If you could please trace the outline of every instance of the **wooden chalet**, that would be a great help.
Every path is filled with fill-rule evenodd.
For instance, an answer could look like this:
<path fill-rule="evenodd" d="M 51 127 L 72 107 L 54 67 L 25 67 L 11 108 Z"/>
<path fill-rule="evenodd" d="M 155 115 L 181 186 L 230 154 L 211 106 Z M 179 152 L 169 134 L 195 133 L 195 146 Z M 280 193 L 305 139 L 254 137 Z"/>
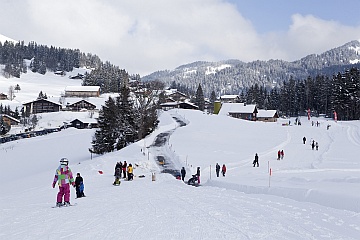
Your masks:
<path fill-rule="evenodd" d="M 239 103 L 240 101 L 240 99 L 238 95 L 224 95 L 220 96 L 220 101 L 223 103 Z"/>
<path fill-rule="evenodd" d="M 26 115 L 40 113 L 53 112 L 57 112 L 61 111 L 62 107 L 62 105 L 58 103 L 45 99 L 37 99 L 37 100 L 29 102 L 23 104 L 24 108 L 24 111 Z"/>
<path fill-rule="evenodd" d="M 169 94 L 166 95 L 168 96 L 166 97 L 171 98 L 176 101 L 184 101 L 189 98 L 188 97 L 186 94 L 176 91 L 174 92 L 173 92 Z"/>
<path fill-rule="evenodd" d="M 96 109 L 96 105 L 93 104 L 83 99 L 81 100 L 67 105 L 66 108 L 72 111 L 79 111 L 84 109 L 88 110 L 92 110 Z"/>
<path fill-rule="evenodd" d="M 76 119 L 70 122 L 72 127 L 74 127 L 78 129 L 95 128 L 99 127 L 98 126 L 97 120 L 93 118 L 88 118 L 86 119 Z"/>
<path fill-rule="evenodd" d="M 7 100 L 7 95 L 3 93 L 0 93 L 0 100 Z"/>
<path fill-rule="evenodd" d="M 100 95 L 100 87 L 98 86 L 67 86 L 65 89 L 65 97 L 99 97 Z"/>
<path fill-rule="evenodd" d="M 244 103 L 222 103 L 221 108 L 218 114 L 219 115 L 224 115 L 246 120 L 251 120 L 255 121 L 257 119 L 257 115 L 258 111 L 256 105 L 248 105 Z"/>
<path fill-rule="evenodd" d="M 189 102 L 182 102 L 179 101 L 175 102 L 167 102 L 159 105 L 161 106 L 163 110 L 168 110 L 177 108 L 186 109 L 192 109 L 197 110 L 198 108 L 199 107 Z"/>
<path fill-rule="evenodd" d="M 259 109 L 257 115 L 257 119 L 258 121 L 271 122 L 276 122 L 279 117 L 276 110 L 265 110 Z"/>
<path fill-rule="evenodd" d="M 17 119 L 6 114 L 1 114 L 0 116 L 2 117 L 3 121 L 9 125 L 18 125 L 20 122 L 21 121 Z"/>

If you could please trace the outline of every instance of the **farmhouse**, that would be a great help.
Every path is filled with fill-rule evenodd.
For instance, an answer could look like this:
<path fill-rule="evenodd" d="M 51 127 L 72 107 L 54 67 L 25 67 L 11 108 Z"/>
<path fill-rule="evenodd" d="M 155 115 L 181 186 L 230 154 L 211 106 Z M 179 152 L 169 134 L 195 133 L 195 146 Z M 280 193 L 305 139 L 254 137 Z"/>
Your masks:
<path fill-rule="evenodd" d="M 220 101 L 223 103 L 239 103 L 240 101 L 240 99 L 238 95 L 224 95 L 220 96 Z"/>
<path fill-rule="evenodd" d="M 37 100 L 25 103 L 23 103 L 24 109 L 24 113 L 25 111 L 26 115 L 39 113 L 52 112 L 57 112 L 61 110 L 62 109 L 62 105 L 58 103 L 51 101 L 47 99 L 37 99 Z"/>
<path fill-rule="evenodd" d="M 99 97 L 100 95 L 100 87 L 98 86 L 67 86 L 65 89 L 65 97 Z"/>
<path fill-rule="evenodd" d="M 7 99 L 7 95 L 3 93 L 0 93 L 0 100 L 6 100 Z"/>
<path fill-rule="evenodd" d="M 258 111 L 256 105 L 248 105 L 244 103 L 222 103 L 221 108 L 219 112 L 219 115 L 224 115 L 246 120 L 256 120 Z"/>
<path fill-rule="evenodd" d="M 96 106 L 88 101 L 87 101 L 83 99 L 78 101 L 77 101 L 71 104 L 69 104 L 65 107 L 68 109 L 72 111 L 79 111 L 84 109 L 88 110 L 92 110 L 96 109 Z"/>
<path fill-rule="evenodd" d="M 2 116 L 3 121 L 9 125 L 18 125 L 20 122 L 21 121 L 17 119 L 6 114 L 4 114 L 0 115 L 1 116 Z"/>
<path fill-rule="evenodd" d="M 278 118 L 279 118 L 276 110 L 265 110 L 259 109 L 257 115 L 257 119 L 258 121 L 271 122 L 276 122 Z"/>
<path fill-rule="evenodd" d="M 174 92 L 167 94 L 167 98 L 168 97 L 174 100 L 175 101 L 184 101 L 189 98 L 188 97 L 186 94 L 185 94 L 178 91 L 174 91 Z"/>
<path fill-rule="evenodd" d="M 85 119 L 76 119 L 70 122 L 72 127 L 74 127 L 80 129 L 90 128 L 94 128 L 98 127 L 98 124 L 96 119 L 92 118 L 89 118 Z"/>
<path fill-rule="evenodd" d="M 163 110 L 167 110 L 176 108 L 187 109 L 198 109 L 198 106 L 195 105 L 189 102 L 182 102 L 179 101 L 175 102 L 169 102 L 161 104 L 159 105 L 161 106 Z"/>

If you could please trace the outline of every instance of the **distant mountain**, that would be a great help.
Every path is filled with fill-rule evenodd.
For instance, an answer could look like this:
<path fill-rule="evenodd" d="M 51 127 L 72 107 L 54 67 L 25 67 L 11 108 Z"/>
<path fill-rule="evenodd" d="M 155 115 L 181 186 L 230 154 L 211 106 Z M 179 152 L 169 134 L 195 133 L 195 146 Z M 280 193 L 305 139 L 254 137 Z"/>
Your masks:
<path fill-rule="evenodd" d="M 210 93 L 214 90 L 216 94 L 236 94 L 256 83 L 268 89 L 281 86 L 283 82 L 289 80 L 291 77 L 295 79 L 305 79 L 310 76 L 312 77 L 321 74 L 330 76 L 349 68 L 354 67 L 360 67 L 360 41 L 352 41 L 342 46 L 332 49 L 321 54 L 312 54 L 293 62 L 289 62 L 281 60 L 255 61 L 247 63 L 237 60 L 230 60 L 215 62 L 196 62 L 180 66 L 173 70 L 158 71 L 143 77 L 142 81 L 159 80 L 169 86 L 173 83 L 184 85 L 195 92 L 200 82 L 205 95 L 210 97 Z"/>

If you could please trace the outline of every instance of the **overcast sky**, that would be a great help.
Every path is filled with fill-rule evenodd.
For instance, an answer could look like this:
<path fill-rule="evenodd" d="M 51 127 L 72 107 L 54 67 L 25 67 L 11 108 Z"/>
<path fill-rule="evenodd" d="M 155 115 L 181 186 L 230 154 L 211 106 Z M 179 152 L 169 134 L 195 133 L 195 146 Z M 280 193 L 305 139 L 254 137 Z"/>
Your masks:
<path fill-rule="evenodd" d="M 65 48 L 78 49 L 82 52 L 96 54 L 104 61 L 108 61 L 131 73 L 148 74 L 158 70 L 173 69 L 180 65 L 197 61 L 217 61 L 231 59 L 237 59 L 247 62 L 256 60 L 280 59 L 293 61 L 312 53 L 320 53 L 353 40 L 360 40 L 360 0 L 327 0 L 321 1 L 309 0 L 145 0 L 14 0 L 0 0 L 0 34 L 15 40 L 34 41 L 40 44 Z"/>

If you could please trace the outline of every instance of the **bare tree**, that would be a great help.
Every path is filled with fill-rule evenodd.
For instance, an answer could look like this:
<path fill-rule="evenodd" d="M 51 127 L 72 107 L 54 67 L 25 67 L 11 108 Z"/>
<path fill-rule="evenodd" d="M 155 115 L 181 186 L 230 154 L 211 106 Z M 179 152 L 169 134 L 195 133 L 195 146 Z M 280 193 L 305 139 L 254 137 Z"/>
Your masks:
<path fill-rule="evenodd" d="M 10 86 L 8 92 L 8 98 L 11 102 L 15 97 L 15 91 L 13 86 Z"/>

